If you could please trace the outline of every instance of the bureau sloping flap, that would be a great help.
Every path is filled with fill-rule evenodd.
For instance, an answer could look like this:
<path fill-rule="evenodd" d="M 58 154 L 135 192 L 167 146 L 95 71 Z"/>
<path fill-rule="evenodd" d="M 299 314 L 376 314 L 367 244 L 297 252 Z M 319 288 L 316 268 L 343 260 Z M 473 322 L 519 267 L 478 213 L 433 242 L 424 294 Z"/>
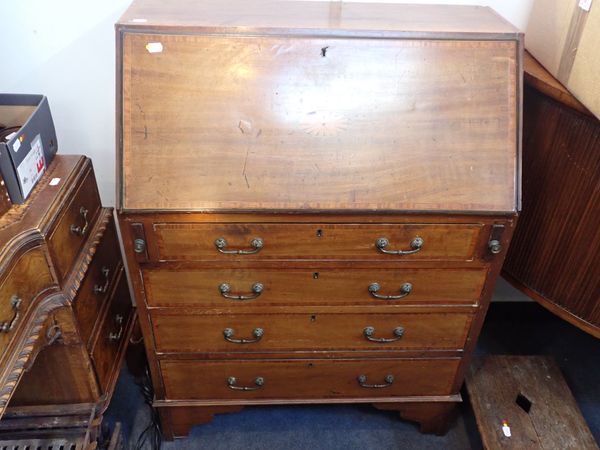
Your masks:
<path fill-rule="evenodd" d="M 472 211 L 508 212 L 517 210 L 518 86 L 518 45 L 516 41 L 422 40 L 183 34 L 175 35 L 126 32 L 123 37 L 121 207 L 126 210 L 309 210 Z"/>

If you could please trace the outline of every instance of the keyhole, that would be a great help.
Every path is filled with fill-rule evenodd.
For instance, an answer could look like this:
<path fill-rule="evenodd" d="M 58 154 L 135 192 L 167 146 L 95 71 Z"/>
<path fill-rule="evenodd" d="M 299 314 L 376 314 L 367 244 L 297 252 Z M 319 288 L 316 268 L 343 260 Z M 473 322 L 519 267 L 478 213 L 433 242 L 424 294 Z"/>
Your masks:
<path fill-rule="evenodd" d="M 316 320 L 316 316 L 314 313 L 310 318 L 311 322 L 315 322 Z"/>
<path fill-rule="evenodd" d="M 328 46 L 321 48 L 321 55 L 322 57 L 326 57 L 327 49 L 328 51 L 329 46 Z"/>
<path fill-rule="evenodd" d="M 323 234 L 322 229 L 317 229 L 316 234 L 316 236 L 320 238 L 320 236 L 321 238 Z"/>
<path fill-rule="evenodd" d="M 319 278 L 319 274 L 318 272 L 314 272 L 313 275 L 313 279 L 317 279 Z"/>

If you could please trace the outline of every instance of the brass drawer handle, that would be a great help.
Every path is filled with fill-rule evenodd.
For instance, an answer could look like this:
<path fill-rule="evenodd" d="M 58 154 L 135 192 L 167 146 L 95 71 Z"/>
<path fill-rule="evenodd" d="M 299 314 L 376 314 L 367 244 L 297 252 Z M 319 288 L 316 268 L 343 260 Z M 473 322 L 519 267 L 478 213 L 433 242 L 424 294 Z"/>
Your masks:
<path fill-rule="evenodd" d="M 80 215 L 84 222 L 84 226 L 83 227 L 76 225 L 72 224 L 70 227 L 70 231 L 75 234 L 80 236 L 84 236 L 86 233 L 88 229 L 89 224 L 87 219 L 88 211 L 85 207 L 81 206 L 79 211 L 79 215 Z"/>
<path fill-rule="evenodd" d="M 368 340 L 374 342 L 383 343 L 394 342 L 400 340 L 403 336 L 405 331 L 403 327 L 399 326 L 393 330 L 394 338 L 376 338 L 372 336 L 375 334 L 375 327 L 369 326 L 364 328 L 363 333 L 364 337 Z"/>
<path fill-rule="evenodd" d="M 227 384 L 229 388 L 233 390 L 246 391 L 253 391 L 261 389 L 265 383 L 265 379 L 260 376 L 255 378 L 254 382 L 256 386 L 237 386 L 237 379 L 231 375 L 227 380 Z"/>
<path fill-rule="evenodd" d="M 411 250 L 387 250 L 386 247 L 388 247 L 390 243 L 388 239 L 384 237 L 376 239 L 376 246 L 379 251 L 386 254 L 401 255 L 406 255 L 413 254 L 419 252 L 422 248 L 424 244 L 424 240 L 420 237 L 416 237 L 412 240 L 410 244 Z"/>
<path fill-rule="evenodd" d="M 260 341 L 264 334 L 264 330 L 261 328 L 254 328 L 253 333 L 254 339 L 237 339 L 233 338 L 234 334 L 235 334 L 235 330 L 231 328 L 227 328 L 223 330 L 224 339 L 228 341 L 234 343 L 241 344 L 254 343 Z"/>
<path fill-rule="evenodd" d="M 402 285 L 400 290 L 401 294 L 395 295 L 386 295 L 378 294 L 378 292 L 381 288 L 379 284 L 375 282 L 368 286 L 368 290 L 372 297 L 379 299 L 390 300 L 394 300 L 401 299 L 409 295 L 412 291 L 413 287 L 411 283 L 405 283 Z"/>
<path fill-rule="evenodd" d="M 261 283 L 257 282 L 252 285 L 251 289 L 254 294 L 246 295 L 240 295 L 230 294 L 231 286 L 227 283 L 223 283 L 219 285 L 219 290 L 222 296 L 225 298 L 233 300 L 250 300 L 255 299 L 260 296 L 265 286 Z"/>
<path fill-rule="evenodd" d="M 377 389 L 382 388 L 386 388 L 392 385 L 394 381 L 394 376 L 391 374 L 389 374 L 384 377 L 385 384 L 367 384 L 367 376 L 365 375 L 359 375 L 357 379 L 358 382 L 361 387 L 366 388 L 373 388 Z"/>
<path fill-rule="evenodd" d="M 104 266 L 103 266 L 101 270 L 101 273 L 105 281 L 103 285 L 97 285 L 99 284 L 94 285 L 93 292 L 96 294 L 103 294 L 107 292 L 109 286 L 110 280 L 110 269 Z"/>
<path fill-rule="evenodd" d="M 263 240 L 260 238 L 255 238 L 250 242 L 251 250 L 245 250 L 241 249 L 235 250 L 236 249 L 230 250 L 226 249 L 228 244 L 225 238 L 221 237 L 221 238 L 216 239 L 214 243 L 218 251 L 225 254 L 255 254 L 259 252 L 263 248 L 264 244 Z"/>
<path fill-rule="evenodd" d="M 110 342 L 117 342 L 121 339 L 124 329 L 123 325 L 124 319 L 123 315 L 119 314 L 117 314 L 114 320 L 116 325 L 119 325 L 119 329 L 117 333 L 111 332 L 109 334 L 108 338 Z"/>
<path fill-rule="evenodd" d="M 13 318 L 9 321 L 0 322 L 0 333 L 7 333 L 11 331 L 15 326 L 20 316 L 20 307 L 22 303 L 22 299 L 17 296 L 18 295 L 13 295 L 10 299 L 10 303 L 12 308 L 14 312 Z"/>

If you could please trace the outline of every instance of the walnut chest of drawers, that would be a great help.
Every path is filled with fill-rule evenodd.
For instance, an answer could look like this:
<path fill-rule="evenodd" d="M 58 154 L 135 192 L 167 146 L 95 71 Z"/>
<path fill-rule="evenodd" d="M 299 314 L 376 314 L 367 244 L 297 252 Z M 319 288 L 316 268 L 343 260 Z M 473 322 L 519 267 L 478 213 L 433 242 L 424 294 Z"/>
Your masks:
<path fill-rule="evenodd" d="M 0 418 L 0 448 L 17 448 L 14 439 L 35 437 L 39 439 L 58 436 L 95 441 L 100 431 L 103 415 L 111 400 L 135 320 L 135 316 L 120 251 L 112 208 L 102 208 L 91 160 L 83 156 L 58 154 L 53 160 L 25 203 L 12 206 L 0 219 Z"/>
<path fill-rule="evenodd" d="M 184 436 L 192 426 L 209 420 L 216 413 L 237 411 L 246 405 L 293 403 L 370 403 L 421 423 L 422 431 L 443 432 L 453 406 L 461 400 L 459 392 L 515 222 L 520 202 L 519 164 L 522 35 L 488 8 L 312 2 L 178 2 L 176 7 L 152 0 L 135 1 L 117 25 L 118 143 L 119 219 L 163 428 L 168 437 Z"/>

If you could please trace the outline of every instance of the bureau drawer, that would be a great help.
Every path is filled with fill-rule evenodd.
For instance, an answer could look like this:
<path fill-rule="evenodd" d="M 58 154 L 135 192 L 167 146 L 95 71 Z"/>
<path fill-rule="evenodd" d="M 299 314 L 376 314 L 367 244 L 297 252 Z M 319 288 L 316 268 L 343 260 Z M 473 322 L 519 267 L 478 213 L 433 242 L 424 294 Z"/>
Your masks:
<path fill-rule="evenodd" d="M 64 210 L 54 230 L 49 237 L 48 243 L 56 263 L 56 268 L 61 281 L 71 269 L 73 261 L 87 238 L 101 207 L 94 172 L 90 170 L 80 185 L 75 194 Z"/>
<path fill-rule="evenodd" d="M 267 399 L 380 397 L 399 396 L 450 395 L 460 358 L 438 358 L 432 359 L 418 359 L 320 360 L 316 359 L 308 360 L 176 361 L 171 360 L 161 361 L 161 368 L 167 399 L 174 400 L 195 399 L 214 400 L 231 399 Z"/>
<path fill-rule="evenodd" d="M 150 307 L 201 305 L 209 307 L 222 307 L 282 305 L 338 305 L 351 304 L 360 305 L 467 304 L 476 304 L 481 294 L 487 271 L 483 269 L 338 269 L 325 268 L 305 269 L 181 269 L 156 268 L 142 270 L 147 302 Z"/>
<path fill-rule="evenodd" d="M 98 379 L 103 392 L 106 393 L 110 386 L 111 380 L 116 379 L 118 369 L 117 365 L 119 352 L 122 346 L 126 345 L 127 329 L 132 311 L 132 306 L 126 276 L 122 269 L 118 275 L 118 279 L 116 287 L 111 297 L 111 302 L 110 306 L 97 335 L 91 352 Z"/>
<path fill-rule="evenodd" d="M 121 258 L 116 235 L 114 222 L 111 218 L 101 241 L 98 246 L 95 254 L 73 303 L 73 308 L 75 312 L 83 342 L 88 343 L 103 306 L 105 304 L 115 282 L 116 277 L 121 266 Z"/>
<path fill-rule="evenodd" d="M 360 349 L 385 350 L 395 349 L 414 350 L 439 349 L 458 350 L 463 348 L 472 317 L 470 313 L 400 313 L 378 314 L 353 313 L 283 314 L 177 314 L 164 311 L 151 313 L 157 352 L 169 353 L 182 352 L 246 352 L 344 350 Z"/>
<path fill-rule="evenodd" d="M 456 260 L 465 261 L 474 259 L 476 245 L 482 228 L 481 224 L 298 224 L 252 223 L 248 224 L 156 223 L 154 229 L 159 260 L 215 260 L 230 261 L 260 259 L 356 259 L 398 261 L 425 261 Z M 402 251 L 403 254 L 385 253 Z"/>
<path fill-rule="evenodd" d="M 8 273 L 0 284 L 0 357 L 2 357 L 11 340 L 15 336 L 22 325 L 27 311 L 30 307 L 34 298 L 41 292 L 54 284 L 44 253 L 39 246 L 25 252 L 8 270 Z"/>

